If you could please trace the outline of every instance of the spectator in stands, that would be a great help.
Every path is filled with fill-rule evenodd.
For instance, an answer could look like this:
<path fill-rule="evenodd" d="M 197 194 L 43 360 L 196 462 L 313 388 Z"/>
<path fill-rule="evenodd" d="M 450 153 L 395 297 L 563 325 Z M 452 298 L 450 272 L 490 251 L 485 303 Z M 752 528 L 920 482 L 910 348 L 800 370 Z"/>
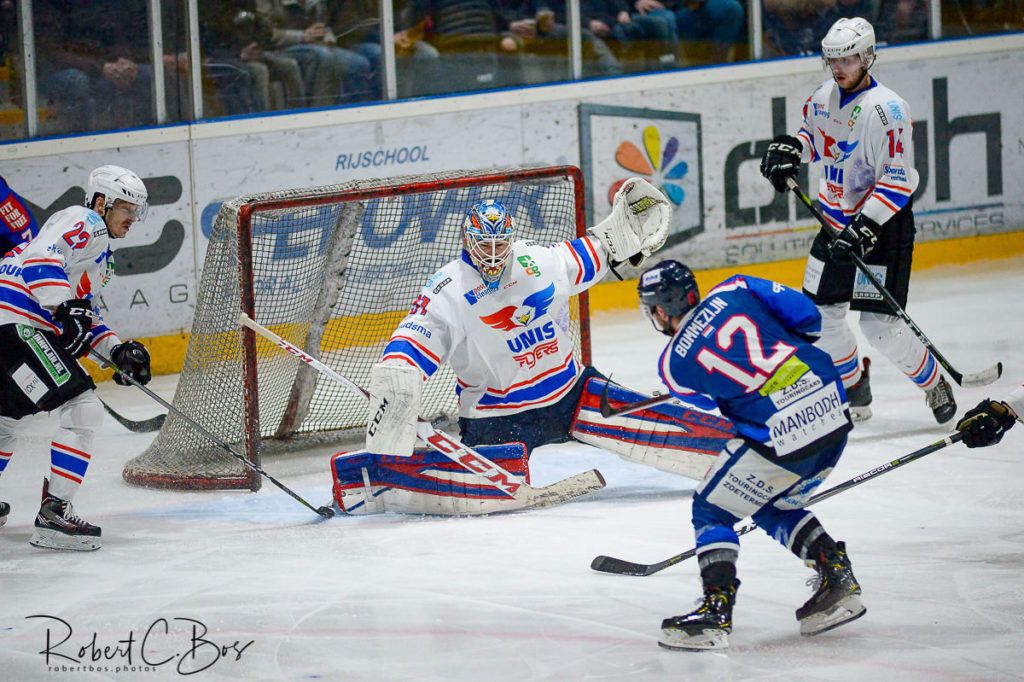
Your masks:
<path fill-rule="evenodd" d="M 820 37 L 823 33 L 820 28 L 823 17 L 832 16 L 828 14 L 834 9 L 837 0 L 764 0 L 763 7 L 764 47 L 766 56 L 809 55 L 820 51 Z"/>
<path fill-rule="evenodd" d="M 273 34 L 271 25 L 255 13 L 253 3 L 248 1 L 245 9 L 240 9 L 234 13 L 232 21 L 236 42 L 244 48 L 240 56 L 254 80 L 259 97 L 260 110 L 293 108 L 304 106 L 305 92 L 300 66 L 295 58 L 271 49 Z"/>
<path fill-rule="evenodd" d="M 367 58 L 355 52 L 337 46 L 337 38 L 329 25 L 336 5 L 328 0 L 255 0 L 256 14 L 271 25 L 274 46 L 284 54 L 296 59 L 301 69 L 310 106 L 322 106 L 370 99 L 372 95 L 371 65 Z"/>
<path fill-rule="evenodd" d="M 764 0 L 764 16 L 765 50 L 766 56 L 781 55 L 801 55 L 816 54 L 820 52 L 820 36 L 825 35 L 834 22 L 843 17 L 861 17 L 874 24 L 878 15 L 878 0 Z"/>
<path fill-rule="evenodd" d="M 338 0 L 334 5 L 329 24 L 336 37 L 338 46 L 360 55 L 368 61 L 370 69 L 369 78 L 371 84 L 370 89 L 374 98 L 382 98 L 383 89 L 382 52 L 380 41 L 380 25 L 378 0 Z"/>
<path fill-rule="evenodd" d="M 878 41 L 889 44 L 893 44 L 929 40 L 929 6 L 927 0 L 881 0 L 878 16 L 884 17 L 885 21 L 877 23 L 876 36 Z"/>
<path fill-rule="evenodd" d="M 432 82 L 417 84 L 417 94 L 430 94 L 493 87 L 502 84 L 503 75 L 513 71 L 516 64 L 516 51 L 504 49 L 501 44 L 517 14 L 506 6 L 503 0 L 410 0 L 403 12 L 403 25 L 420 32 L 440 52 L 443 77 Z M 505 68 L 499 73 L 499 62 Z"/>
<path fill-rule="evenodd" d="M 58 118 L 55 133 L 76 132 L 140 126 L 154 123 L 152 100 L 152 71 L 148 61 L 149 40 L 147 3 L 143 0 L 34 0 L 33 9 L 39 87 L 43 97 L 56 105 Z"/>
<path fill-rule="evenodd" d="M 262 49 L 256 37 L 239 25 L 239 17 L 244 21 L 245 10 L 236 10 L 234 6 L 214 0 L 204 0 L 199 6 L 201 20 L 199 24 L 203 75 L 205 80 L 212 85 L 216 99 L 207 101 L 204 110 L 207 115 L 235 115 L 267 110 L 269 106 L 269 80 L 267 66 L 257 61 Z"/>
<path fill-rule="evenodd" d="M 732 61 L 731 54 L 732 49 L 739 39 L 744 20 L 744 9 L 738 0 L 668 0 L 669 6 L 674 12 L 679 37 L 686 43 L 706 42 L 710 44 L 711 51 L 709 56 L 712 63 Z M 699 62 L 709 61 L 700 58 Z"/>
<path fill-rule="evenodd" d="M 659 0 L 635 0 L 631 3 L 626 0 L 584 0 L 581 4 L 581 12 L 588 28 L 598 38 L 615 41 L 622 57 L 634 61 L 639 61 L 642 68 L 658 68 L 675 65 L 677 58 L 678 40 L 675 17 Z"/>
<path fill-rule="evenodd" d="M 512 41 L 515 48 L 529 53 L 562 56 L 568 65 L 569 34 L 566 24 L 566 0 L 525 0 L 519 9 L 520 17 L 511 21 L 509 25 L 509 35 L 503 39 L 503 49 L 510 51 L 508 41 Z M 607 44 L 586 27 L 588 22 L 584 21 L 581 30 L 583 73 L 585 77 L 622 74 L 622 66 Z M 557 78 L 558 74 L 549 72 L 545 81 Z M 568 76 L 567 70 L 563 78 Z"/>

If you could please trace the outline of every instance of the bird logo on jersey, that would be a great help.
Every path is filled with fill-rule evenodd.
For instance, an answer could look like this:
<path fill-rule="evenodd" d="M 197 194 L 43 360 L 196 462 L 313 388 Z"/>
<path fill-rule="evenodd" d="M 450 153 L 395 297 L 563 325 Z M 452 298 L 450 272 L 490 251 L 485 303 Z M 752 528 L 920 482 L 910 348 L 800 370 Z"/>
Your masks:
<path fill-rule="evenodd" d="M 482 322 L 496 329 L 504 331 L 511 331 L 521 327 L 525 327 L 534 321 L 546 314 L 553 301 L 555 290 L 554 282 L 546 288 L 536 292 L 525 298 L 521 306 L 507 306 L 489 315 L 479 317 Z"/>
<path fill-rule="evenodd" d="M 824 157 L 835 159 L 835 163 L 841 163 L 850 157 L 850 156 L 859 143 L 859 141 L 850 142 L 844 141 L 839 141 L 835 138 L 830 136 L 823 130 L 819 126 L 818 130 L 824 138 Z"/>

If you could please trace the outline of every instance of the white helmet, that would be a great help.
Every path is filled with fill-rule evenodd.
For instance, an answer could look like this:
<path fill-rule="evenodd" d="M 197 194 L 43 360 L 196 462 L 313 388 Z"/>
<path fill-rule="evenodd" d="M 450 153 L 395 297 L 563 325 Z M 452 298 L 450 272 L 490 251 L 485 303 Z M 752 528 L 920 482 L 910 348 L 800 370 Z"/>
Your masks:
<path fill-rule="evenodd" d="M 833 24 L 821 42 L 822 56 L 827 66 L 829 59 L 856 55 L 860 56 L 865 69 L 869 69 L 874 62 L 875 54 L 875 36 L 874 29 L 868 21 L 859 17 L 852 18 L 841 18 Z"/>
<path fill-rule="evenodd" d="M 114 200 L 120 199 L 136 206 L 136 221 L 142 222 L 148 213 L 148 192 L 140 177 L 128 169 L 114 165 L 104 165 L 93 170 L 90 174 L 88 180 L 85 199 L 85 205 L 91 208 L 97 195 L 103 195 L 106 200 L 106 206 L 110 207 Z"/>

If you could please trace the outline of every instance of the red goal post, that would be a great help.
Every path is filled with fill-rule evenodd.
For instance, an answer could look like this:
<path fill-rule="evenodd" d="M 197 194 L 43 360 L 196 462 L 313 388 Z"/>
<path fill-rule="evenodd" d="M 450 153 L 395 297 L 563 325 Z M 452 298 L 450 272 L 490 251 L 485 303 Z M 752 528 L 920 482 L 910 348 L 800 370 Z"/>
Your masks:
<path fill-rule="evenodd" d="M 581 171 L 574 165 L 457 172 L 349 182 L 341 185 L 241 196 L 222 205 L 213 226 L 200 281 L 192 330 L 173 404 L 259 466 L 264 454 L 308 448 L 322 442 L 360 439 L 365 425 L 366 403 L 330 381 L 322 380 L 306 365 L 237 325 L 238 312 L 243 312 L 363 387 L 383 346 L 428 278 L 461 252 L 461 224 L 466 211 L 475 201 L 492 197 L 503 202 L 517 220 L 517 238 L 553 243 L 585 234 L 584 185 Z M 142 486 L 181 489 L 260 489 L 260 477 L 171 414 L 148 449 L 125 464 L 124 480 Z M 453 420 L 456 409 L 454 374 L 445 365 L 428 381 L 423 394 L 423 417 L 434 420 Z M 572 299 L 569 317 L 578 361 L 591 363 L 587 293 Z"/>

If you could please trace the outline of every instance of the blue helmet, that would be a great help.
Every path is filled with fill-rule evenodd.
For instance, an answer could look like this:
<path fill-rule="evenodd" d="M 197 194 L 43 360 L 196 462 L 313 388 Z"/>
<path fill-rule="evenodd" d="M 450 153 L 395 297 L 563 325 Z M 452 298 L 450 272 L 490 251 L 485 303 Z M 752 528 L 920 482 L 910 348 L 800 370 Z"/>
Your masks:
<path fill-rule="evenodd" d="M 643 272 L 638 283 L 638 293 L 641 310 L 657 330 L 669 336 L 673 334 L 672 329 L 660 327 L 654 315 L 654 307 L 659 305 L 667 316 L 672 317 L 684 315 L 700 303 L 700 294 L 698 285 L 692 271 L 686 265 L 674 260 L 664 260 Z"/>
<path fill-rule="evenodd" d="M 515 237 L 515 227 L 512 217 L 505 207 L 497 200 L 486 200 L 474 204 L 467 213 L 463 226 L 463 245 L 471 260 L 480 273 L 484 281 L 490 285 L 497 283 L 512 252 L 512 243 Z"/>

